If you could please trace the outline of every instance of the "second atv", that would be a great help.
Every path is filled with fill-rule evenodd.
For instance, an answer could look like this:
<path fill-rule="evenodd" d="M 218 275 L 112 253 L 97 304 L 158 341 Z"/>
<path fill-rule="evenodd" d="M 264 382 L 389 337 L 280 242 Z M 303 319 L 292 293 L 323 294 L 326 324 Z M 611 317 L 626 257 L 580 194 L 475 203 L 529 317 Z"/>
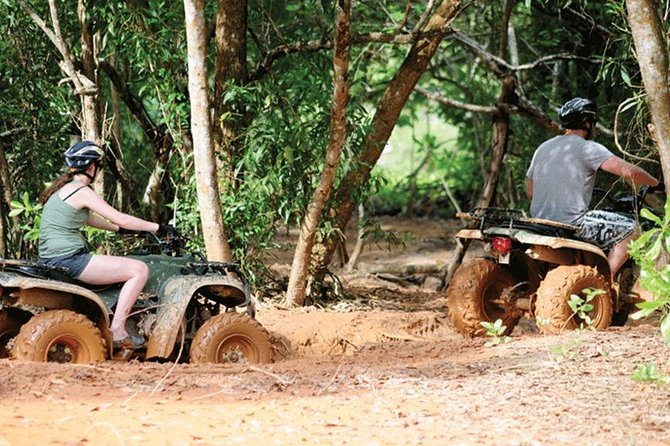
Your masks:
<path fill-rule="evenodd" d="M 483 336 L 486 332 L 481 322 L 494 322 L 499 318 L 505 326 L 505 334 L 510 334 L 522 316 L 534 317 L 541 332 L 551 334 L 588 325 L 596 329 L 604 329 L 613 324 L 622 326 L 634 304 L 653 297 L 640 290 L 637 281 L 639 270 L 630 259 L 614 278 L 608 266 L 607 255 L 599 247 L 576 239 L 576 226 L 527 217 L 523 211 L 510 209 L 488 208 L 474 210 L 457 216 L 477 222 L 477 229 L 463 229 L 456 234 L 457 238 L 481 241 L 489 255 L 467 261 L 456 270 L 447 290 L 447 301 L 449 317 L 455 329 L 466 337 Z M 645 198 L 643 193 L 640 197 L 627 196 L 612 200 L 614 210 L 634 211 Z M 573 295 L 577 295 L 587 311 L 574 311 L 569 303 Z"/>

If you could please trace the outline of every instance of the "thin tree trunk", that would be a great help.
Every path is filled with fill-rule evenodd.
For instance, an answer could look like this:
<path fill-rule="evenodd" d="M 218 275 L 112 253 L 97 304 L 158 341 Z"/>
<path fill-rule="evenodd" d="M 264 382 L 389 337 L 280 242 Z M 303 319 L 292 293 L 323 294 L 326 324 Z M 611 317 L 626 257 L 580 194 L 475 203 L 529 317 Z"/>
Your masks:
<path fill-rule="evenodd" d="M 3 256 L 7 256 L 8 239 L 11 239 L 11 228 L 5 228 L 6 216 L 6 210 L 11 208 L 11 202 L 13 190 L 10 177 L 4 146 L 0 140 L 0 180 L 2 187 L 3 201 L 5 202 L 0 205 L 0 253 Z M 13 216 L 12 221 L 13 228 L 18 228 L 18 218 Z"/>
<path fill-rule="evenodd" d="M 126 213 L 129 207 L 128 192 L 126 189 L 126 184 L 122 181 L 120 172 L 125 172 L 122 163 L 122 147 L 121 143 L 122 139 L 121 110 L 121 100 L 117 91 L 113 84 L 110 80 L 110 94 L 112 106 L 111 141 L 110 146 L 112 149 L 114 158 L 112 162 L 108 163 L 117 175 L 119 180 L 116 183 L 116 207 Z"/>
<path fill-rule="evenodd" d="M 112 82 L 113 89 L 123 101 L 128 109 L 138 122 L 148 140 L 152 143 L 156 162 L 142 196 L 142 201 L 150 207 L 150 213 L 155 221 L 159 221 L 162 214 L 165 194 L 163 178 L 166 172 L 169 158 L 174 149 L 174 141 L 172 136 L 167 130 L 165 125 L 156 125 L 149 115 L 143 104 L 129 89 L 121 74 L 110 61 L 101 61 L 99 65 Z M 121 162 L 120 154 L 116 154 L 117 171 L 124 190 L 129 197 L 128 202 L 139 202 L 139 195 L 132 186 L 131 181 Z"/>
<path fill-rule="evenodd" d="M 357 238 L 355 246 L 353 251 L 346 265 L 345 270 L 346 272 L 351 273 L 357 266 L 359 258 L 363 251 L 365 245 L 365 241 L 364 234 L 365 236 L 364 219 L 365 209 L 363 204 L 359 204 L 358 209 L 358 225 Z"/>
<path fill-rule="evenodd" d="M 371 172 L 383 150 L 397 121 L 403 107 L 444 37 L 449 24 L 456 18 L 461 4 L 460 0 L 443 0 L 422 31 L 425 35 L 415 41 L 400 68 L 388 85 L 379 103 L 362 151 L 353 164 L 361 166 L 347 174 L 334 194 L 334 201 L 337 205 L 337 212 L 335 227 L 341 230 L 346 227 L 356 205 L 355 192 L 367 182 Z M 336 245 L 336 238 L 330 237 L 327 241 L 321 270 L 325 272 L 325 268 L 331 261 Z M 320 280 L 322 276 L 315 279 Z"/>
<path fill-rule="evenodd" d="M 84 76 L 91 81 L 94 85 L 98 86 L 95 47 L 91 24 L 88 18 L 87 12 L 88 4 L 88 0 L 79 0 L 77 10 L 80 27 L 81 59 Z M 96 87 L 96 94 L 81 95 L 82 103 L 82 114 L 81 131 L 83 139 L 93 141 L 99 144 L 103 144 L 99 121 L 100 107 L 98 94 L 99 90 Z M 99 195 L 104 196 L 105 190 L 104 175 L 100 175 L 95 179 L 93 187 Z"/>
<path fill-rule="evenodd" d="M 497 102 L 498 112 L 493 114 L 492 154 L 489 172 L 477 206 L 483 208 L 489 207 L 494 200 L 503 161 L 508 149 L 509 135 L 509 116 L 507 104 L 514 104 L 518 102 L 518 97 L 516 93 L 516 80 L 513 75 L 507 75 L 502 80 L 501 92 Z M 444 269 L 442 279 L 442 288 L 447 287 L 454 273 L 463 260 L 471 241 L 467 240 L 457 240 L 457 246 L 453 253 L 450 261 Z M 508 32 L 511 16 L 513 1 L 507 0 L 504 9 L 504 18 L 502 26 L 503 30 L 501 44 L 499 48 L 499 57 L 503 59 L 509 43 Z M 468 225 L 471 229 L 476 227 L 476 222 L 472 222 Z"/>
<path fill-rule="evenodd" d="M 236 103 L 225 103 L 223 99 L 226 87 L 231 84 L 238 85 L 243 85 L 247 79 L 246 35 L 247 31 L 247 0 L 218 0 L 218 7 L 216 17 L 215 46 L 216 45 L 214 108 L 213 132 L 215 145 L 215 152 L 223 157 L 223 166 L 225 178 L 225 188 L 234 188 L 235 181 L 234 176 L 235 165 L 242 148 L 241 131 L 247 120 L 242 104 Z"/>
<path fill-rule="evenodd" d="M 655 125 L 659 153 L 665 182 L 670 179 L 670 115 L 669 60 L 668 49 L 657 8 L 657 2 L 650 0 L 626 0 L 628 19 L 631 29 L 643 80 L 653 124 Z"/>
<path fill-rule="evenodd" d="M 324 165 L 319 184 L 312 198 L 302 223 L 300 235 L 298 240 L 290 273 L 286 299 L 287 304 L 300 306 L 304 305 L 306 298 L 307 279 L 309 274 L 309 266 L 317 228 L 320 221 L 322 212 L 331 193 L 339 161 L 346 138 L 346 107 L 349 97 L 348 73 L 349 65 L 349 53 L 351 42 L 350 27 L 350 0 L 339 0 L 336 5 L 337 13 L 333 62 L 334 70 L 334 87 L 330 126 L 331 132 Z"/>
<path fill-rule="evenodd" d="M 206 58 L 207 46 L 206 26 L 204 14 L 204 0 L 184 0 L 188 55 L 189 83 L 189 92 L 191 108 L 191 130 L 193 142 L 195 169 L 199 207 L 205 245 L 208 259 L 212 261 L 221 261 L 228 262 L 232 261 L 232 255 L 226 236 L 222 218 L 215 159 L 211 134 L 210 109 L 207 88 L 207 62 Z"/>

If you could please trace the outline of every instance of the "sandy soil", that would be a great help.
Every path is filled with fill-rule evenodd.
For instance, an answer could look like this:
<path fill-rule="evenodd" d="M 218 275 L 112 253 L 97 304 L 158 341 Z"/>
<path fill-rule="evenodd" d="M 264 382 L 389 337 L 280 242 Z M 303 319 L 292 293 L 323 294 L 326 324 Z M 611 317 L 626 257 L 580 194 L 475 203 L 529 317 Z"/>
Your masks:
<path fill-rule="evenodd" d="M 670 444 L 670 388 L 657 382 L 635 382 L 631 376 L 640 365 L 655 363 L 663 374 L 670 374 L 669 352 L 655 324 L 631 324 L 601 332 L 570 332 L 555 336 L 540 336 L 529 321 L 522 321 L 507 343 L 491 347 L 485 339 L 467 340 L 454 333 L 445 317 L 445 303 L 442 294 L 408 280 L 399 282 L 393 277 L 359 273 L 341 277 L 351 297 L 333 306 L 286 309 L 268 300 L 260 305 L 257 318 L 274 335 L 277 361 L 266 365 L 204 365 L 108 362 L 92 365 L 37 364 L 0 359 L 0 445 L 218 445 L 222 444 L 395 445 L 661 445 Z M 445 222 L 404 222 L 417 236 L 407 251 L 367 250 L 362 265 L 416 263 L 430 271 L 430 263 L 447 262 L 451 244 Z"/>

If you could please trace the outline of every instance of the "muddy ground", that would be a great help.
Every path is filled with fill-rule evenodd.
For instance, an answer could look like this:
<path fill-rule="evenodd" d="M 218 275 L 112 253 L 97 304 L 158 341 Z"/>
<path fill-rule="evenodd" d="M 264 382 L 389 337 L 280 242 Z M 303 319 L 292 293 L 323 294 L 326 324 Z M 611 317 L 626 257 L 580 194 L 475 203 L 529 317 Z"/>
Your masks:
<path fill-rule="evenodd" d="M 335 304 L 322 303 L 299 309 L 284 309 L 276 299 L 265 299 L 259 306 L 258 319 L 275 338 L 276 362 L 266 365 L 204 365 L 108 362 L 92 365 L 59 365 L 0 360 L 0 445 L 187 445 L 270 444 L 343 445 L 670 445 L 670 388 L 654 380 L 639 382 L 631 379 L 640 365 L 656 364 L 661 374 L 670 374 L 669 352 L 654 321 L 633 322 L 601 332 L 570 332 L 555 336 L 540 336 L 531 322 L 522 320 L 507 343 L 492 346 L 487 339 L 465 340 L 454 332 L 445 317 L 445 300 L 429 277 L 449 259 L 454 223 L 430 221 L 401 221 L 386 219 L 385 228 L 413 233 L 404 250 L 371 246 L 365 250 L 358 273 L 339 275 L 349 298 Z M 272 260 L 274 270 L 281 273 L 290 257 L 286 251 Z M 403 264 L 406 271 L 421 271 L 415 274 L 402 274 Z"/>

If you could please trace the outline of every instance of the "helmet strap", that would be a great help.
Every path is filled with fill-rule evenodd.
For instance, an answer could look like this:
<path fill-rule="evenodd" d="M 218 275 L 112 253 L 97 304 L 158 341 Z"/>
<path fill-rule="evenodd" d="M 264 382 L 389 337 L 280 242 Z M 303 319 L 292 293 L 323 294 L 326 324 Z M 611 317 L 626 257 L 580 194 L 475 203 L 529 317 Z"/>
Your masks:
<path fill-rule="evenodd" d="M 94 170 L 93 175 L 91 175 L 88 173 L 88 169 L 86 169 L 85 171 L 79 172 L 83 175 L 90 179 L 91 182 L 95 182 L 94 181 L 100 169 L 98 164 L 96 163 L 94 163 Z"/>

